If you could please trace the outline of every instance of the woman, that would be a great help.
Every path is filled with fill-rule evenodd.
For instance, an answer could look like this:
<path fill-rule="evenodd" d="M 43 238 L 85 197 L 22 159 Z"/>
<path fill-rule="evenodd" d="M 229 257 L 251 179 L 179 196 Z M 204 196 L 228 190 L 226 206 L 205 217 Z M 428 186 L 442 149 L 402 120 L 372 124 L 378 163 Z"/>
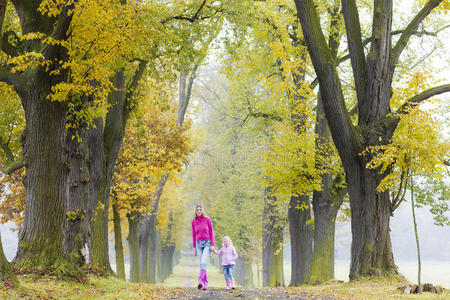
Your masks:
<path fill-rule="evenodd" d="M 194 256 L 198 255 L 200 264 L 200 271 L 198 279 L 198 289 L 208 290 L 208 282 L 206 270 L 207 261 L 210 251 L 214 251 L 214 247 L 215 243 L 214 238 L 214 232 L 212 224 L 211 219 L 204 214 L 203 208 L 201 204 L 197 204 L 195 208 L 195 216 L 192 222 L 192 233 L 194 252 Z"/>

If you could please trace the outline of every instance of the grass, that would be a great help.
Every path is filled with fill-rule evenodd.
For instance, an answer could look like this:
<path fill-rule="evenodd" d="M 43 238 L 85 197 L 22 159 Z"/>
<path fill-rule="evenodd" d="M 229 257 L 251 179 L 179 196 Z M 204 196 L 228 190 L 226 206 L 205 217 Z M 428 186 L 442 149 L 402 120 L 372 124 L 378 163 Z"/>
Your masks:
<path fill-rule="evenodd" d="M 119 280 L 114 277 L 100 277 L 92 275 L 88 276 L 86 282 L 64 281 L 48 275 L 39 277 L 33 274 L 19 275 L 20 287 L 15 289 L 0 289 L 0 299 L 156 299 L 190 299 L 198 293 L 195 289 L 198 271 L 197 258 L 182 255 L 180 263 L 173 269 L 173 274 L 162 283 L 157 285 L 141 283 L 131 283 Z M 391 277 L 379 277 L 348 282 L 332 281 L 318 285 L 303 285 L 299 287 L 277 288 L 268 288 L 258 291 L 270 291 L 274 293 L 294 292 L 309 299 L 318 296 L 328 297 L 338 299 L 450 299 L 450 290 L 444 290 L 443 294 L 424 293 L 420 295 L 405 295 L 396 290 L 400 287 L 409 283 L 397 275 Z M 221 271 L 215 267 L 210 265 L 208 269 L 209 287 L 217 288 L 216 292 L 222 291 L 225 285 L 223 276 Z M 247 292 L 243 289 L 239 289 L 239 293 L 253 295 L 251 291 Z M 258 299 L 266 298 L 270 299 L 270 297 L 258 297 Z"/>
<path fill-rule="evenodd" d="M 130 283 L 119 280 L 114 277 L 103 278 L 90 275 L 85 283 L 58 280 L 53 277 L 36 277 L 32 275 L 19 275 L 21 285 L 18 289 L 0 290 L 0 299 L 173 299 L 190 297 L 195 292 L 195 288 L 190 288 L 175 287 L 184 277 L 180 275 L 182 268 L 178 268 L 165 284 L 158 285 Z M 318 295 L 340 299 L 450 299 L 450 291 L 446 290 L 440 295 L 425 293 L 418 295 L 404 295 L 396 291 L 399 286 L 406 284 L 406 282 L 396 277 L 380 277 L 369 280 L 365 279 L 346 283 L 332 281 L 319 285 L 305 285 L 293 288 L 279 288 L 279 290 L 288 290 L 304 296 Z"/>
<path fill-rule="evenodd" d="M 291 289 L 297 290 L 302 293 L 318 295 L 330 297 L 338 299 L 419 299 L 450 299 L 450 290 L 446 290 L 441 294 L 426 293 L 410 295 L 403 294 L 397 291 L 398 287 L 408 284 L 408 282 L 398 276 L 390 276 L 388 277 L 377 277 L 369 279 L 365 278 L 349 282 L 332 281 L 318 285 L 305 285 Z"/>

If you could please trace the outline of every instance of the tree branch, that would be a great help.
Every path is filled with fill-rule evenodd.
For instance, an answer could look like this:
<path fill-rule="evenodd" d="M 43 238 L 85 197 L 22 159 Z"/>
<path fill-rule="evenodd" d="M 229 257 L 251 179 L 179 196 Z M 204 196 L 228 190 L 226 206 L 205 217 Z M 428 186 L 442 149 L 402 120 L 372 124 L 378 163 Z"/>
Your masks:
<path fill-rule="evenodd" d="M 2 30 L 4 21 L 5 13 L 6 12 L 7 0 L 0 0 L 0 35 L 3 31 Z"/>
<path fill-rule="evenodd" d="M 443 0 L 430 0 L 422 9 L 413 19 L 403 32 L 400 38 L 397 42 L 392 51 L 391 66 L 391 70 L 394 70 L 402 52 L 405 48 L 411 36 L 416 32 L 418 27 L 423 20 L 430 14 L 432 10 L 440 4 Z"/>
<path fill-rule="evenodd" d="M 272 114 L 260 112 L 251 112 L 250 111 L 249 116 L 256 118 L 263 118 L 269 120 L 278 121 L 276 122 L 281 122 L 284 120 L 279 116 Z"/>
<path fill-rule="evenodd" d="M 396 114 L 398 115 L 402 115 L 407 113 L 412 108 L 416 106 L 425 100 L 426 100 L 436 95 L 442 94 L 443 93 L 450 92 L 450 84 L 445 84 L 440 86 L 439 86 L 428 89 L 413 97 L 408 100 L 397 110 Z"/>
<path fill-rule="evenodd" d="M 124 108 L 127 112 L 131 111 L 131 101 L 133 98 L 136 90 L 138 86 L 139 82 L 143 76 L 145 70 L 147 65 L 147 61 L 143 60 L 140 60 L 138 68 L 133 76 L 129 82 L 126 89 L 126 93 L 124 103 Z"/>
<path fill-rule="evenodd" d="M 313 0 L 295 0 L 298 16 L 311 59 L 320 84 L 320 91 L 322 98 L 328 123 L 332 132 L 333 139 L 343 160 L 351 160 L 359 153 L 355 129 L 351 122 L 346 109 L 339 77 L 337 73 L 335 64 L 320 26 L 320 20 Z"/>
<path fill-rule="evenodd" d="M 193 16 L 173 16 L 169 18 L 162 21 L 161 24 L 164 24 L 171 20 L 175 19 L 178 20 L 185 20 L 191 23 L 193 23 L 198 20 L 201 19 L 207 19 L 205 18 L 200 18 L 199 15 L 201 11 L 205 5 L 207 1 L 205 0 L 204 0 Z"/>
<path fill-rule="evenodd" d="M 388 124 L 392 132 L 394 131 L 398 124 L 401 118 L 401 116 L 407 114 L 410 110 L 418 105 L 424 101 L 432 97 L 443 93 L 450 92 L 450 84 L 445 84 L 440 86 L 434 87 L 424 91 L 417 95 L 409 99 L 399 108 L 397 110 L 392 116 Z"/>
<path fill-rule="evenodd" d="M 367 69 L 366 60 L 364 52 L 364 46 L 362 41 L 361 30 L 357 6 L 355 0 L 342 0 L 342 5 L 343 13 L 347 35 L 349 53 L 353 71 L 358 102 L 361 103 L 364 97 L 367 79 Z"/>
<path fill-rule="evenodd" d="M 69 12 L 74 8 L 74 4 L 70 4 L 65 6 L 61 11 L 58 22 L 57 21 L 56 26 L 52 34 L 52 38 L 56 40 L 67 40 L 68 36 L 68 32 L 73 14 Z M 67 55 L 67 49 L 59 44 L 54 45 L 50 44 L 42 52 L 43 56 L 49 59 L 58 59 L 61 54 Z"/>

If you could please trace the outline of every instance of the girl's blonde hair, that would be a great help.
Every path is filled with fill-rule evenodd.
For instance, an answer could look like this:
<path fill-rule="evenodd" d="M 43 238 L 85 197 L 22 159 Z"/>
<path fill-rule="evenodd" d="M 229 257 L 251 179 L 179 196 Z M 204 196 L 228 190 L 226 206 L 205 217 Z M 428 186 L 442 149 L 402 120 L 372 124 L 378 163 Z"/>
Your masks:
<path fill-rule="evenodd" d="M 194 220 L 197 216 L 196 211 L 198 207 L 201 207 L 202 209 L 202 216 L 204 216 L 205 218 L 206 215 L 204 211 L 204 209 L 202 205 L 203 204 L 197 203 L 194 210 Z"/>
<path fill-rule="evenodd" d="M 222 240 L 223 243 L 225 240 L 228 240 L 230 244 L 231 245 L 232 245 L 232 241 L 230 237 L 228 236 L 224 236 Z"/>

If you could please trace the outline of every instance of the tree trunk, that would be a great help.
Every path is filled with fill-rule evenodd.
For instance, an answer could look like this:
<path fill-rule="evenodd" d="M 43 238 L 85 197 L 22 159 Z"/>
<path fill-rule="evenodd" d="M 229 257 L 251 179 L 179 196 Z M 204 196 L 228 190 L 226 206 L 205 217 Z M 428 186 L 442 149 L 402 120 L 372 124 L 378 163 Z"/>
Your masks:
<path fill-rule="evenodd" d="M 127 215 L 129 227 L 129 232 L 127 240 L 128 240 L 130 261 L 130 282 L 140 282 L 140 270 L 139 253 L 139 249 L 138 236 L 141 219 L 140 213 L 135 212 Z"/>
<path fill-rule="evenodd" d="M 86 263 L 86 259 L 81 252 L 88 240 L 88 235 L 86 229 L 89 227 L 85 223 L 89 222 L 88 214 L 93 215 L 91 211 L 88 213 L 89 209 L 90 190 L 89 185 L 90 177 L 88 161 L 90 160 L 88 147 L 86 141 L 88 131 L 86 126 L 79 125 L 79 129 L 69 129 L 66 138 L 66 144 L 68 152 L 70 167 L 66 189 L 68 197 L 67 196 L 65 206 L 64 239 L 64 243 L 66 250 L 70 255 L 71 261 L 80 266 Z"/>
<path fill-rule="evenodd" d="M 123 138 L 129 111 L 126 107 L 125 98 L 125 80 L 124 71 L 116 72 L 114 80 L 114 85 L 116 89 L 108 96 L 108 101 L 112 106 L 107 112 L 103 137 L 104 151 L 103 156 L 102 173 L 97 198 L 97 206 L 95 210 L 91 240 L 91 263 L 94 265 L 103 269 L 108 273 L 113 273 L 109 263 L 108 246 L 108 222 L 109 200 L 110 189 L 114 172 L 114 168 Z"/>
<path fill-rule="evenodd" d="M 26 163 L 26 175 L 24 181 L 26 193 L 24 220 L 19 236 L 18 251 L 15 260 L 15 267 L 32 270 L 45 270 L 54 268 L 58 274 L 74 274 L 79 272 L 72 263 L 64 246 L 63 227 L 65 216 L 64 205 L 67 197 L 65 190 L 69 168 L 67 154 L 64 150 L 65 143 L 66 107 L 61 103 L 47 100 L 45 90 L 35 86 L 30 86 L 28 97 L 21 96 L 27 123 L 23 136 L 23 156 Z M 51 83 L 41 83 L 46 85 Z"/>
<path fill-rule="evenodd" d="M 161 262 L 162 262 L 162 255 L 161 249 L 160 236 L 159 231 L 156 231 L 156 236 L 155 253 L 153 261 L 154 261 L 155 265 L 155 275 L 154 282 L 161 282 L 163 281 L 162 274 L 163 271 Z M 152 255 L 148 258 L 150 259 L 150 264 L 152 261 Z"/>
<path fill-rule="evenodd" d="M 333 189 L 328 184 L 326 179 L 324 177 L 330 177 L 329 174 L 323 176 L 323 190 L 314 192 L 313 199 L 314 225 L 314 247 L 310 283 L 324 282 L 334 278 L 334 250 L 335 224 L 336 216 L 343 199 L 345 192 L 339 193 L 329 189 Z"/>
<path fill-rule="evenodd" d="M 349 53 L 351 59 L 358 106 L 358 126 L 353 125 L 347 110 L 333 53 L 330 51 L 322 31 L 318 13 L 313 0 L 295 0 L 297 13 L 312 62 L 320 84 L 320 93 L 323 101 L 325 113 L 333 139 L 344 167 L 351 207 L 352 236 L 350 280 L 358 277 L 396 273 L 391 247 L 389 232 L 389 220 L 391 211 L 388 191 L 380 193 L 376 190 L 381 178 L 377 170 L 370 170 L 365 167 L 370 158 L 359 154 L 369 147 L 389 143 L 399 120 L 390 121 L 390 98 L 392 94 L 392 77 L 400 54 L 414 30 L 432 9 L 422 10 L 419 17 L 414 19 L 395 47 L 391 48 L 392 1 L 374 1 L 371 48 L 367 57 L 363 45 L 359 20 L 358 9 L 354 1 L 342 1 L 342 7 L 346 28 Z"/>
<path fill-rule="evenodd" d="M 142 275 L 141 279 L 143 282 L 147 282 L 154 283 L 155 277 L 156 267 L 155 262 L 157 229 L 156 228 L 157 222 L 157 218 L 159 203 L 164 187 L 169 175 L 168 174 L 164 174 L 159 181 L 157 189 L 152 200 L 151 211 L 149 215 L 144 217 L 143 222 L 139 231 L 139 253 L 140 265 L 145 269 L 140 271 Z"/>
<path fill-rule="evenodd" d="M 157 263 L 159 256 L 158 250 L 159 238 L 158 233 L 156 228 L 157 220 L 157 216 L 151 216 L 149 224 L 150 224 L 150 230 L 148 238 L 149 239 L 148 254 L 148 281 L 146 282 L 152 283 L 156 283 L 158 274 L 157 273 Z"/>
<path fill-rule="evenodd" d="M 291 196 L 290 202 L 288 210 L 289 228 L 291 243 L 291 279 L 290 286 L 298 286 L 309 281 L 311 272 L 312 254 L 313 231 L 311 224 L 307 224 L 311 221 L 311 214 L 309 200 L 309 196 Z"/>
<path fill-rule="evenodd" d="M 237 281 L 242 287 L 249 288 L 254 288 L 253 271 L 252 267 L 252 263 L 241 257 L 238 257 L 236 262 L 235 269 L 235 276 Z"/>
<path fill-rule="evenodd" d="M 314 231 L 314 248 L 310 283 L 324 282 L 334 278 L 334 250 L 335 222 L 337 214 L 347 190 L 343 187 L 339 186 L 340 176 L 336 177 L 334 182 L 331 174 L 324 174 L 322 177 L 322 190 L 313 192 Z M 317 136 L 316 141 L 316 146 L 318 150 L 323 149 L 328 149 L 327 155 L 331 160 L 331 135 L 325 118 L 323 105 L 319 93 L 316 117 L 316 124 L 315 131 Z M 316 162 L 316 168 L 322 168 L 320 162 Z"/>
<path fill-rule="evenodd" d="M 117 275 L 119 279 L 125 280 L 125 272 L 124 257 L 122 240 L 121 225 L 121 221 L 120 216 L 117 209 L 117 206 L 114 202 L 113 207 L 113 213 L 114 227 L 115 247 L 116 269 Z"/>
<path fill-rule="evenodd" d="M 280 215 L 276 206 L 276 197 L 272 196 L 270 188 L 265 188 L 265 201 L 263 221 L 263 236 L 262 240 L 263 258 L 263 286 L 268 286 L 275 287 L 284 285 L 283 274 L 283 225 L 280 219 Z"/>
<path fill-rule="evenodd" d="M 149 268 L 148 263 L 149 253 L 148 255 L 149 249 L 149 237 L 151 228 L 150 221 L 150 216 L 148 215 L 143 217 L 142 223 L 139 229 L 138 240 L 139 257 L 140 277 L 140 282 L 149 282 Z"/>
<path fill-rule="evenodd" d="M 351 223 L 353 239 L 351 249 L 352 261 L 351 259 L 350 280 L 362 275 L 383 275 L 397 272 L 393 257 L 389 231 L 389 224 L 391 211 L 388 191 L 381 193 L 377 192 L 376 189 L 380 181 L 380 177 L 375 170 L 367 170 L 364 165 L 359 164 L 355 167 L 353 172 L 347 172 L 348 191 L 351 199 L 359 199 L 359 201 L 351 201 L 351 212 L 352 216 Z"/>
<path fill-rule="evenodd" d="M 0 279 L 1 279 L 4 286 L 4 287 L 9 288 L 14 288 L 18 286 L 19 282 L 12 269 L 10 264 L 7 260 L 4 254 L 4 253 L 1 240 L 1 233 L 0 235 Z"/>

